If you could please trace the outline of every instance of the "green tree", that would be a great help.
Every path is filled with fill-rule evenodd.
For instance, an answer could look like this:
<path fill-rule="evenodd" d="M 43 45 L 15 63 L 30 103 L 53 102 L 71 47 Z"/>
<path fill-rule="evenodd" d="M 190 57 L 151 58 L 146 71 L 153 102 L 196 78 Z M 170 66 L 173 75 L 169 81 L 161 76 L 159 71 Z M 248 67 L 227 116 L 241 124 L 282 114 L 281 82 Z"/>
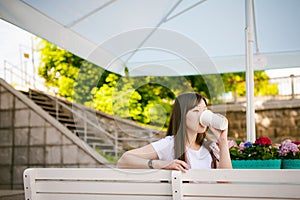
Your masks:
<path fill-rule="evenodd" d="M 246 81 L 245 77 L 246 73 L 245 72 L 241 72 L 239 73 L 230 73 L 222 74 L 224 84 L 226 93 L 227 92 L 232 92 L 233 96 L 235 92 L 238 98 L 246 95 Z M 254 92 L 255 96 L 266 95 L 273 95 L 278 94 L 278 89 L 277 84 L 273 84 L 269 83 L 269 78 L 265 72 L 266 71 L 255 71 L 254 74 L 254 82 L 255 80 Z"/>
<path fill-rule="evenodd" d="M 81 66 L 77 77 L 75 80 L 75 82 L 73 90 L 73 94 L 72 99 L 76 102 L 83 104 L 87 104 L 87 103 L 92 101 L 94 97 L 93 96 L 91 92 L 93 88 L 98 87 L 99 82 L 106 82 L 103 79 L 107 77 L 109 73 L 108 73 L 103 69 L 93 64 L 86 61 L 84 61 Z"/>
<path fill-rule="evenodd" d="M 91 90 L 96 86 L 101 85 L 105 82 L 105 78 L 107 77 L 109 73 L 101 68 L 89 62 L 74 55 L 67 51 L 62 49 L 51 43 L 45 40 L 41 40 L 38 45 L 38 48 L 40 52 L 41 61 L 39 67 L 38 72 L 41 77 L 45 79 L 46 86 L 58 88 L 59 95 L 68 99 L 73 100 L 80 103 L 84 103 L 90 101 L 92 97 L 90 94 Z"/>
<path fill-rule="evenodd" d="M 66 51 L 44 40 L 40 40 L 39 47 L 41 54 L 41 61 L 38 72 L 40 76 L 44 78 L 47 86 L 55 87 L 59 89 L 59 95 L 66 97 L 70 99 L 72 94 L 72 91 L 75 81 L 74 81 L 77 76 L 79 69 L 81 65 L 82 59 L 81 59 Z"/>
<path fill-rule="evenodd" d="M 255 85 L 254 92 L 255 96 L 271 95 L 275 95 L 279 93 L 278 86 L 278 84 L 270 83 L 269 82 L 270 79 L 264 71 L 256 71 L 255 74 Z"/>
<path fill-rule="evenodd" d="M 245 96 L 246 94 L 245 74 L 244 72 L 240 72 L 238 73 L 227 73 L 222 75 L 223 80 L 225 87 L 225 92 L 232 92 L 234 95 L 234 91 L 237 95 L 238 96 Z"/>
<path fill-rule="evenodd" d="M 103 84 L 100 88 L 96 87 L 93 88 L 92 93 L 94 96 L 91 106 L 97 109 L 116 116 L 124 118 L 131 118 L 135 120 L 139 121 L 138 117 L 142 111 L 141 112 L 141 107 L 139 101 L 141 97 L 138 92 L 132 89 L 132 81 L 128 80 L 122 80 L 123 87 L 119 90 L 117 86 L 120 80 L 120 77 L 114 74 L 110 74 L 106 79 L 107 83 Z"/>
<path fill-rule="evenodd" d="M 166 127 L 169 121 L 169 117 L 174 99 L 181 93 L 191 91 L 193 91 L 188 80 L 184 77 L 138 77 L 134 79 L 136 91 L 138 91 L 142 98 L 141 103 L 142 112 L 140 118 L 144 123 L 160 127 Z"/>
<path fill-rule="evenodd" d="M 220 96 L 225 93 L 225 85 L 222 78 L 222 75 L 218 74 L 211 74 L 207 75 L 198 75 L 185 77 L 189 80 L 192 87 L 194 91 L 198 92 L 204 96 L 208 99 L 210 104 L 212 104 L 221 103 L 219 99 Z"/>
<path fill-rule="evenodd" d="M 105 70 L 62 49 L 42 39 L 39 45 L 41 55 L 41 62 L 39 68 L 39 75 L 45 79 L 47 86 L 56 87 L 59 89 L 59 95 L 102 111 L 111 114 L 124 118 L 129 118 L 141 123 L 164 127 L 168 124 L 170 114 L 173 101 L 180 93 L 194 91 L 198 92 L 205 96 L 211 104 L 219 103 L 220 96 L 225 93 L 231 91 L 239 96 L 245 96 L 246 91 L 245 82 L 245 73 L 235 73 L 173 77 L 123 77 Z M 277 84 L 269 84 L 269 78 L 263 71 L 255 72 L 255 79 L 259 80 L 255 85 L 255 95 L 278 94 Z"/>

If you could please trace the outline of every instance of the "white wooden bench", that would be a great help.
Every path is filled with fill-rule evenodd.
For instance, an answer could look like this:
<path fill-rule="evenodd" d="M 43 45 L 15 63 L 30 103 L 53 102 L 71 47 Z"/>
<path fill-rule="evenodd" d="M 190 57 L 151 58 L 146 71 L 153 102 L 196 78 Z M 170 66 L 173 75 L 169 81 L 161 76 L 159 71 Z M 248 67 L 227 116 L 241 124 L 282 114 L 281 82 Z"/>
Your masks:
<path fill-rule="evenodd" d="M 300 170 L 228 170 L 222 169 L 200 170 L 190 170 L 186 173 L 182 173 L 178 171 L 156 170 L 127 170 L 103 168 L 99 169 L 83 168 L 32 168 L 24 171 L 24 187 L 26 200 L 65 200 L 69 199 L 76 200 L 93 200 L 97 199 L 112 200 L 135 200 L 139 199 L 146 200 L 172 200 L 186 199 L 190 200 L 207 199 L 221 200 L 238 199 L 260 199 L 264 200 L 271 199 L 300 199 Z"/>

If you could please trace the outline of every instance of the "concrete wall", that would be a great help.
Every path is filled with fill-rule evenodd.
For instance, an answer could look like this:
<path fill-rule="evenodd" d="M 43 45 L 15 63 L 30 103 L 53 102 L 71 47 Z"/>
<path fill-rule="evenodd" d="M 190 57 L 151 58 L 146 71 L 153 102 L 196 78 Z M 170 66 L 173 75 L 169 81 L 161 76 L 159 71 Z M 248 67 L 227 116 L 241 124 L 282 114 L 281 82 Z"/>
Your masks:
<path fill-rule="evenodd" d="M 23 187 L 22 176 L 24 169 L 31 167 L 102 167 L 107 165 L 107 161 L 73 134 L 25 96 L 0 79 L 0 189 L 18 189 Z"/>
<path fill-rule="evenodd" d="M 255 101 L 255 113 L 256 133 L 257 137 L 262 136 L 267 136 L 271 138 L 273 142 L 280 142 L 288 138 L 300 141 L 300 102 L 299 98 L 294 100 L 268 101 Z M 229 136 L 232 138 L 237 138 L 241 139 L 246 140 L 246 104 L 231 104 L 227 105 L 221 105 L 213 106 L 212 109 L 216 112 L 221 112 L 226 115 L 229 120 Z"/>

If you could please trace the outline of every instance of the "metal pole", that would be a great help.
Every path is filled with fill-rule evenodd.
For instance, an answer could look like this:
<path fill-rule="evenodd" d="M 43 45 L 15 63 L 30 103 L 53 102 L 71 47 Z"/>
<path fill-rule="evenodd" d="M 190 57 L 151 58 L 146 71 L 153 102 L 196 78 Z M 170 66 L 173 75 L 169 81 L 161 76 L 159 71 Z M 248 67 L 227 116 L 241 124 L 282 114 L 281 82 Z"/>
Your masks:
<path fill-rule="evenodd" d="M 255 121 L 255 117 L 254 96 L 254 80 L 253 59 L 253 45 L 254 41 L 253 32 L 253 0 L 245 0 L 246 4 L 246 26 L 245 30 L 246 48 L 246 105 L 247 103 L 246 110 L 246 121 L 247 137 L 247 141 L 254 142 L 256 138 Z"/>

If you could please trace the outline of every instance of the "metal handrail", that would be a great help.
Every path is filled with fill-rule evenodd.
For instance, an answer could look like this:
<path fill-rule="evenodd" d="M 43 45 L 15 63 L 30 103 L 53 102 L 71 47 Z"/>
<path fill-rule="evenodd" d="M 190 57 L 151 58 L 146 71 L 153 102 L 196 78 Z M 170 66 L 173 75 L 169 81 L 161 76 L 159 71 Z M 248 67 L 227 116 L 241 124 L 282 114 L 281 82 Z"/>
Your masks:
<path fill-rule="evenodd" d="M 57 102 L 58 104 L 63 107 L 69 111 L 73 114 L 74 114 L 85 122 L 97 129 L 103 133 L 108 137 L 114 141 L 115 158 L 116 157 L 118 156 L 118 141 L 120 140 L 127 141 L 142 141 L 140 140 L 138 139 L 134 138 L 128 139 L 130 138 L 119 138 L 117 133 L 116 132 L 114 136 L 112 135 L 104 129 L 99 126 L 98 126 L 93 122 L 84 116 L 84 117 L 79 113 L 73 110 L 68 106 L 63 103 L 64 102 L 58 101 Z M 46 94 L 49 98 L 55 101 L 55 98 L 50 95 Z M 145 141 L 149 142 L 149 141 L 148 137 L 146 140 L 146 137 L 143 141 Z M 86 129 L 84 130 L 86 131 Z M 86 136 L 86 132 L 85 133 Z"/>
<path fill-rule="evenodd" d="M 115 142 L 112 144 L 114 145 L 115 155 L 116 158 L 118 155 L 118 141 L 142 141 L 149 142 L 153 141 L 153 139 L 152 137 L 144 138 L 119 138 L 117 132 L 115 132 L 115 136 L 112 135 L 104 129 L 100 127 L 90 120 L 88 118 L 84 117 L 79 113 L 71 109 L 69 106 L 62 102 L 56 99 L 58 99 L 56 96 L 56 98 L 52 96 L 45 93 L 44 93 L 45 95 L 69 111 L 73 114 L 74 114 L 85 122 L 97 129 L 103 133 Z M 87 134 L 85 131 L 85 135 Z M 77 104 L 76 106 L 78 107 Z M 56 107 L 58 107 L 57 105 Z M 85 130 L 86 132 L 86 129 Z"/>

